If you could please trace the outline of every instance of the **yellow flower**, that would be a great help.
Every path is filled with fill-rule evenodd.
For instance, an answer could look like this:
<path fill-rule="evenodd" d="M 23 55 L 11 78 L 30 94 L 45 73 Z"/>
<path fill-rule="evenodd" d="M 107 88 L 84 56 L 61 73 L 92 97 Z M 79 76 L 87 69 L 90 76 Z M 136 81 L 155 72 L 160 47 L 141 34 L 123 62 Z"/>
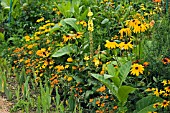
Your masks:
<path fill-rule="evenodd" d="M 125 35 L 127 36 L 131 36 L 131 32 L 130 28 L 122 28 L 119 32 L 122 38 L 124 35 L 123 33 L 127 34 Z"/>
<path fill-rule="evenodd" d="M 39 50 L 35 53 L 39 56 L 44 57 L 48 57 L 49 55 L 48 50 L 47 52 L 45 48 L 41 48 L 41 50 Z"/>
<path fill-rule="evenodd" d="M 30 45 L 28 45 L 27 48 L 29 49 L 33 48 L 34 45 L 32 44 Z"/>
<path fill-rule="evenodd" d="M 73 78 L 72 77 L 68 77 L 67 80 L 68 82 L 72 81 Z"/>
<path fill-rule="evenodd" d="M 57 72 L 62 72 L 60 71 L 64 70 L 64 66 L 60 65 L 58 65 L 54 68 L 57 69 Z"/>
<path fill-rule="evenodd" d="M 26 36 L 24 37 L 26 41 L 30 41 L 30 36 Z"/>
<path fill-rule="evenodd" d="M 85 56 L 84 59 L 84 60 L 88 61 L 86 60 L 89 60 L 89 56 Z"/>
<path fill-rule="evenodd" d="M 163 82 L 162 82 L 164 86 L 167 84 L 167 80 L 163 80 Z"/>
<path fill-rule="evenodd" d="M 131 72 L 131 74 L 138 76 L 139 76 L 140 73 L 143 74 L 144 68 L 145 67 L 139 64 L 136 64 L 136 63 L 132 65 L 132 69 L 130 70 Z"/>
<path fill-rule="evenodd" d="M 159 108 L 157 107 L 161 104 L 159 103 L 155 103 L 153 106 L 153 108 Z"/>
<path fill-rule="evenodd" d="M 89 7 L 89 11 L 87 15 L 88 16 L 90 17 L 93 16 L 93 11 L 92 13 Z"/>
<path fill-rule="evenodd" d="M 155 95 L 158 96 L 159 96 L 158 88 L 156 88 L 156 90 L 154 92 Z"/>
<path fill-rule="evenodd" d="M 67 62 L 73 62 L 73 59 L 71 57 L 67 59 Z"/>
<path fill-rule="evenodd" d="M 144 91 L 152 91 L 152 89 L 150 88 L 148 88 Z"/>
<path fill-rule="evenodd" d="M 119 46 L 118 45 L 116 42 L 111 42 L 107 40 L 106 41 L 105 47 L 109 48 L 110 49 L 114 49 Z"/>
<path fill-rule="evenodd" d="M 97 66 L 101 63 L 100 62 L 97 58 L 94 58 L 93 61 L 95 64 L 95 66 Z"/>
<path fill-rule="evenodd" d="M 164 100 L 162 104 L 161 103 L 161 107 L 165 107 L 164 108 L 168 106 L 169 105 L 169 101 Z"/>
<path fill-rule="evenodd" d="M 128 50 L 130 47 L 132 50 L 133 46 L 131 43 L 131 41 L 126 44 L 126 42 L 123 47 L 123 49 Z"/>
<path fill-rule="evenodd" d="M 42 21 L 44 21 L 44 17 L 41 18 L 36 21 L 38 23 Z"/>
<path fill-rule="evenodd" d="M 168 86 L 164 88 L 166 92 L 170 92 L 170 86 Z"/>
<path fill-rule="evenodd" d="M 88 22 L 88 30 L 92 32 L 94 30 L 93 25 L 93 20 L 91 18 Z"/>

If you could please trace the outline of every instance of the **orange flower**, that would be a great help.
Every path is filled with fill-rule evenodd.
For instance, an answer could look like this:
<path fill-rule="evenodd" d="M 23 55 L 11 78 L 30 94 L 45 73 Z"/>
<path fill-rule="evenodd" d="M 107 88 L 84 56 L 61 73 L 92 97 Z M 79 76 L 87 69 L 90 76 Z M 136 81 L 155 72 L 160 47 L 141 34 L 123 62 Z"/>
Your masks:
<path fill-rule="evenodd" d="M 102 92 L 106 90 L 105 86 L 103 86 L 101 87 L 95 91 L 99 92 Z"/>
<path fill-rule="evenodd" d="M 149 62 L 144 62 L 143 65 L 145 67 L 147 67 L 149 64 Z"/>
<path fill-rule="evenodd" d="M 167 64 L 170 63 L 170 59 L 168 58 L 163 58 L 162 60 L 163 64 Z"/>
<path fill-rule="evenodd" d="M 100 104 L 100 101 L 98 101 L 100 100 L 96 101 L 96 103 L 99 107 Z"/>
<path fill-rule="evenodd" d="M 89 102 L 93 102 L 93 99 L 90 99 Z"/>
<path fill-rule="evenodd" d="M 153 2 L 157 2 L 157 3 L 162 1 L 160 0 L 153 0 Z"/>

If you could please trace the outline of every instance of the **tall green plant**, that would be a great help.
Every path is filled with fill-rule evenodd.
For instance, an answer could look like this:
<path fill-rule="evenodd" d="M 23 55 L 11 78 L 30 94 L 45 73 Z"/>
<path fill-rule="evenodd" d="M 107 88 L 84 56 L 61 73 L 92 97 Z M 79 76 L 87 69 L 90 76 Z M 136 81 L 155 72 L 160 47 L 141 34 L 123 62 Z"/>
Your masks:
<path fill-rule="evenodd" d="M 97 79 L 107 87 L 110 91 L 119 101 L 119 105 L 121 109 L 120 110 L 121 112 L 124 108 L 123 107 L 125 104 L 127 100 L 128 96 L 128 94 L 133 92 L 136 89 L 130 86 L 125 85 L 121 84 L 125 81 L 128 74 L 130 70 L 131 64 L 133 62 L 129 61 L 127 62 L 126 63 L 121 65 L 118 69 L 115 69 L 112 64 L 108 64 L 107 67 L 108 74 L 104 74 L 104 76 L 103 76 L 99 74 L 92 74 L 94 73 L 90 74 L 95 78 Z"/>

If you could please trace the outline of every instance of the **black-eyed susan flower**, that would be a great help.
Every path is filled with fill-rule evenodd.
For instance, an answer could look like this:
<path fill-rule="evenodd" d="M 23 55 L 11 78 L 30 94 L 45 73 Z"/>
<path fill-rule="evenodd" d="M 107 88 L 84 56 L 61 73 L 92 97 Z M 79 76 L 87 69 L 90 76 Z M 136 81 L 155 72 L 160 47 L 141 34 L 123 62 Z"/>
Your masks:
<path fill-rule="evenodd" d="M 129 71 L 131 71 L 131 74 L 138 76 L 139 76 L 140 73 L 143 74 L 144 68 L 145 67 L 139 64 L 135 64 L 137 63 L 133 64 L 131 67 L 133 68 Z"/>
<path fill-rule="evenodd" d="M 116 42 L 111 42 L 108 40 L 106 40 L 106 42 L 105 47 L 109 49 L 113 49 L 119 46 L 118 45 Z"/>
<path fill-rule="evenodd" d="M 127 36 L 131 36 L 131 29 L 129 28 L 122 28 L 119 32 L 119 33 L 123 38 L 124 34 Z"/>
<path fill-rule="evenodd" d="M 164 108 L 168 106 L 169 105 L 169 101 L 165 100 L 164 100 L 161 105 L 161 107 L 165 107 Z"/>
<path fill-rule="evenodd" d="M 129 42 L 124 44 L 123 48 L 124 50 L 128 50 L 130 47 L 132 50 L 133 46 L 131 43 L 131 41 Z"/>
<path fill-rule="evenodd" d="M 154 105 L 153 103 L 153 108 L 159 108 L 157 107 L 161 104 L 159 103 L 155 103 Z"/>
<path fill-rule="evenodd" d="M 164 88 L 166 92 L 170 92 L 170 86 L 168 86 Z"/>
<path fill-rule="evenodd" d="M 160 83 L 164 83 L 163 84 L 164 87 L 167 83 L 167 80 L 164 80 Z"/>
<path fill-rule="evenodd" d="M 156 90 L 154 92 L 155 95 L 158 96 L 160 95 L 157 87 Z"/>
<path fill-rule="evenodd" d="M 170 59 L 168 58 L 163 58 L 162 60 L 163 64 L 167 64 L 170 63 Z"/>

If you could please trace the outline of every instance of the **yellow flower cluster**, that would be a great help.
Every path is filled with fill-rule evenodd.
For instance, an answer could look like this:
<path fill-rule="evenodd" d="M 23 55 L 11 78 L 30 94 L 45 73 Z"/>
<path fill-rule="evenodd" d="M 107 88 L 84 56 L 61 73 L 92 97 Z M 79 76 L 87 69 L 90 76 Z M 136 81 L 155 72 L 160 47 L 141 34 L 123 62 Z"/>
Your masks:
<path fill-rule="evenodd" d="M 128 20 L 126 21 L 126 25 L 127 27 L 132 29 L 134 33 L 138 33 L 145 32 L 150 26 L 151 25 L 144 22 L 143 23 L 138 19 L 134 19 L 132 20 Z"/>
<path fill-rule="evenodd" d="M 128 50 L 130 47 L 132 50 L 133 46 L 133 44 L 132 46 L 131 41 L 127 43 L 123 42 L 119 43 L 119 44 L 115 42 L 111 42 L 107 40 L 106 41 L 105 47 L 109 49 L 116 49 L 114 48 L 118 47 L 122 50 L 125 49 L 123 50 Z"/>
<path fill-rule="evenodd" d="M 87 25 L 87 23 L 86 22 L 82 20 L 82 21 L 77 22 L 76 24 L 80 24 L 84 26 L 85 28 Z"/>
<path fill-rule="evenodd" d="M 36 21 L 38 23 L 44 21 L 44 17 L 41 18 Z"/>
<path fill-rule="evenodd" d="M 165 100 L 161 103 L 161 102 L 156 103 L 152 106 L 155 108 L 160 107 L 158 106 L 163 107 L 164 107 L 164 108 L 168 106 L 170 106 L 170 101 L 168 99 L 170 96 L 170 80 L 163 80 L 162 82 L 163 88 L 162 89 L 154 88 L 148 88 L 144 91 L 150 92 L 154 92 L 152 93 L 156 96 L 163 96 Z"/>
<path fill-rule="evenodd" d="M 67 41 L 80 38 L 83 36 L 83 32 L 78 32 L 75 34 L 73 34 L 63 35 L 62 39 L 63 37 L 63 42 L 67 42 Z"/>

